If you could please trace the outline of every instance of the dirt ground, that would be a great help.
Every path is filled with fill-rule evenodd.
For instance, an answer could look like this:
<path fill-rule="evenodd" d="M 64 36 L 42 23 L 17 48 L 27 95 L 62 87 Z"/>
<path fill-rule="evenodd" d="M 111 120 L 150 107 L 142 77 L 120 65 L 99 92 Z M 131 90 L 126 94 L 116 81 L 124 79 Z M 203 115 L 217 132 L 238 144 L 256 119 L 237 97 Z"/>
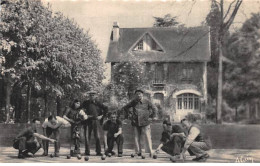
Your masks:
<path fill-rule="evenodd" d="M 137 157 L 131 158 L 130 154 L 135 151 L 131 149 L 124 149 L 123 157 L 111 156 L 113 157 L 108 157 L 102 161 L 100 156 L 95 156 L 95 152 L 91 151 L 92 154 L 89 157 L 89 161 L 85 161 L 83 155 L 81 160 L 77 159 L 75 156 L 70 159 L 65 158 L 69 153 L 69 148 L 61 148 L 60 153 L 60 157 L 56 157 L 52 158 L 48 156 L 41 156 L 43 150 L 41 149 L 36 153 L 34 157 L 23 159 L 17 159 L 17 151 L 11 147 L 1 147 L 0 152 L 0 162 L 5 163 L 63 163 L 82 163 L 86 162 L 91 163 L 171 163 L 170 158 L 169 160 L 169 155 L 163 152 L 159 154 L 157 159 L 150 158 L 148 154 L 146 154 L 146 158 L 142 159 L 141 157 Z M 208 151 L 210 158 L 205 162 L 210 163 L 236 163 L 234 162 L 250 163 L 254 162 L 255 163 L 260 162 L 260 150 L 256 150 L 234 149 L 213 149 Z M 193 156 L 188 156 L 187 154 L 187 158 L 185 162 L 191 163 L 195 161 L 192 161 Z M 52 146 L 49 150 L 52 154 L 54 150 Z M 177 163 L 181 163 L 184 161 L 177 161 Z"/>

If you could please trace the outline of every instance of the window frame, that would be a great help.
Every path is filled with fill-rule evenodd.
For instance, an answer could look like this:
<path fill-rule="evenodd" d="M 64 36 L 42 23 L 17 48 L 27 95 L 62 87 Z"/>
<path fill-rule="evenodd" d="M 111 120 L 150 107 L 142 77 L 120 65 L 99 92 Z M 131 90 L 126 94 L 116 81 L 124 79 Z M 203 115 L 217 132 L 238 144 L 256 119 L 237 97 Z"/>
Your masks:
<path fill-rule="evenodd" d="M 190 111 L 191 110 L 200 110 L 200 105 L 199 98 L 201 97 L 193 93 L 183 93 L 179 95 L 175 98 L 177 99 L 176 106 L 176 110 Z"/>
<path fill-rule="evenodd" d="M 194 73 L 194 68 L 192 67 L 184 67 L 183 69 L 182 67 L 181 74 L 181 80 L 184 81 L 191 81 L 194 79 L 192 77 Z"/>
<path fill-rule="evenodd" d="M 144 50 L 144 44 L 143 39 L 139 41 L 137 45 L 137 50 Z"/>

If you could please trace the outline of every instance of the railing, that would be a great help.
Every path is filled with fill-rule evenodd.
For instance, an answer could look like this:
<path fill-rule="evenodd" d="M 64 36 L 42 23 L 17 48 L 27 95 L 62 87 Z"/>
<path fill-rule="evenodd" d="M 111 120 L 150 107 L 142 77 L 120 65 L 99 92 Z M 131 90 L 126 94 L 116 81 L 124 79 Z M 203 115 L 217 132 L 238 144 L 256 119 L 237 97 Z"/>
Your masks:
<path fill-rule="evenodd" d="M 163 85 L 163 87 L 166 83 L 166 81 L 164 80 L 153 80 L 150 82 L 154 85 Z"/>

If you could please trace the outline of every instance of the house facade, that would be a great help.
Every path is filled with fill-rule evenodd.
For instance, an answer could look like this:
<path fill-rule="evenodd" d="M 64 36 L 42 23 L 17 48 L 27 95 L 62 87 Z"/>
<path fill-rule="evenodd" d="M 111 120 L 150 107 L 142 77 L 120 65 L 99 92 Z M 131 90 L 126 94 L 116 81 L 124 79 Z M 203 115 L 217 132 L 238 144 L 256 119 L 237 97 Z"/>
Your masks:
<path fill-rule="evenodd" d="M 153 101 L 161 106 L 171 117 L 175 121 L 179 121 L 190 113 L 192 114 L 205 115 L 205 107 L 207 103 L 207 64 L 210 60 L 210 36 L 208 27 L 178 28 L 119 28 L 118 24 L 115 22 L 112 30 L 106 62 L 111 64 L 111 79 L 113 79 L 114 68 L 113 67 L 116 63 L 133 62 L 141 62 L 145 67 L 144 77 L 145 81 L 144 89 L 145 89 Z"/>

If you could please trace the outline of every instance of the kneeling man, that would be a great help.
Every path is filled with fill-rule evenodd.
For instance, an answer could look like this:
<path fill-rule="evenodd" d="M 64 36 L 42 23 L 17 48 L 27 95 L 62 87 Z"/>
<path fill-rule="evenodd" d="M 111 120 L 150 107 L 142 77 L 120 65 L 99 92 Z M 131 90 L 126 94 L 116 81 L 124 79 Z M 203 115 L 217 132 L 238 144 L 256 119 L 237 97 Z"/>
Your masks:
<path fill-rule="evenodd" d="M 105 122 L 103 126 L 104 134 L 105 153 L 107 156 L 109 153 L 114 156 L 115 152 L 113 152 L 114 142 L 118 143 L 117 144 L 118 150 L 118 157 L 122 157 L 123 149 L 123 143 L 122 126 L 122 122 L 118 119 L 117 118 L 117 113 L 115 112 L 110 112 L 109 115 L 110 119 Z"/>
<path fill-rule="evenodd" d="M 51 139 L 37 133 L 37 129 L 36 131 L 37 125 L 40 125 L 40 123 L 39 119 L 34 119 L 31 124 L 31 126 L 25 129 L 20 133 L 18 135 L 14 140 L 13 148 L 14 146 L 14 148 L 19 150 L 18 157 L 19 158 L 21 158 L 30 157 L 29 152 L 33 154 L 35 154 L 41 147 L 41 146 L 37 139 L 38 138 L 49 141 L 54 142 L 52 143 L 57 142 L 53 139 Z"/>
<path fill-rule="evenodd" d="M 181 155 L 185 161 L 185 151 L 189 149 L 192 153 L 196 155 L 196 158 L 193 159 L 193 161 L 197 161 L 202 162 L 206 161 L 209 157 L 208 153 L 205 152 L 210 149 L 211 146 L 210 145 L 203 137 L 199 128 L 197 125 L 193 125 L 189 120 L 185 119 L 184 118 L 181 122 L 182 126 L 187 129 L 188 133 L 187 136 Z"/>

